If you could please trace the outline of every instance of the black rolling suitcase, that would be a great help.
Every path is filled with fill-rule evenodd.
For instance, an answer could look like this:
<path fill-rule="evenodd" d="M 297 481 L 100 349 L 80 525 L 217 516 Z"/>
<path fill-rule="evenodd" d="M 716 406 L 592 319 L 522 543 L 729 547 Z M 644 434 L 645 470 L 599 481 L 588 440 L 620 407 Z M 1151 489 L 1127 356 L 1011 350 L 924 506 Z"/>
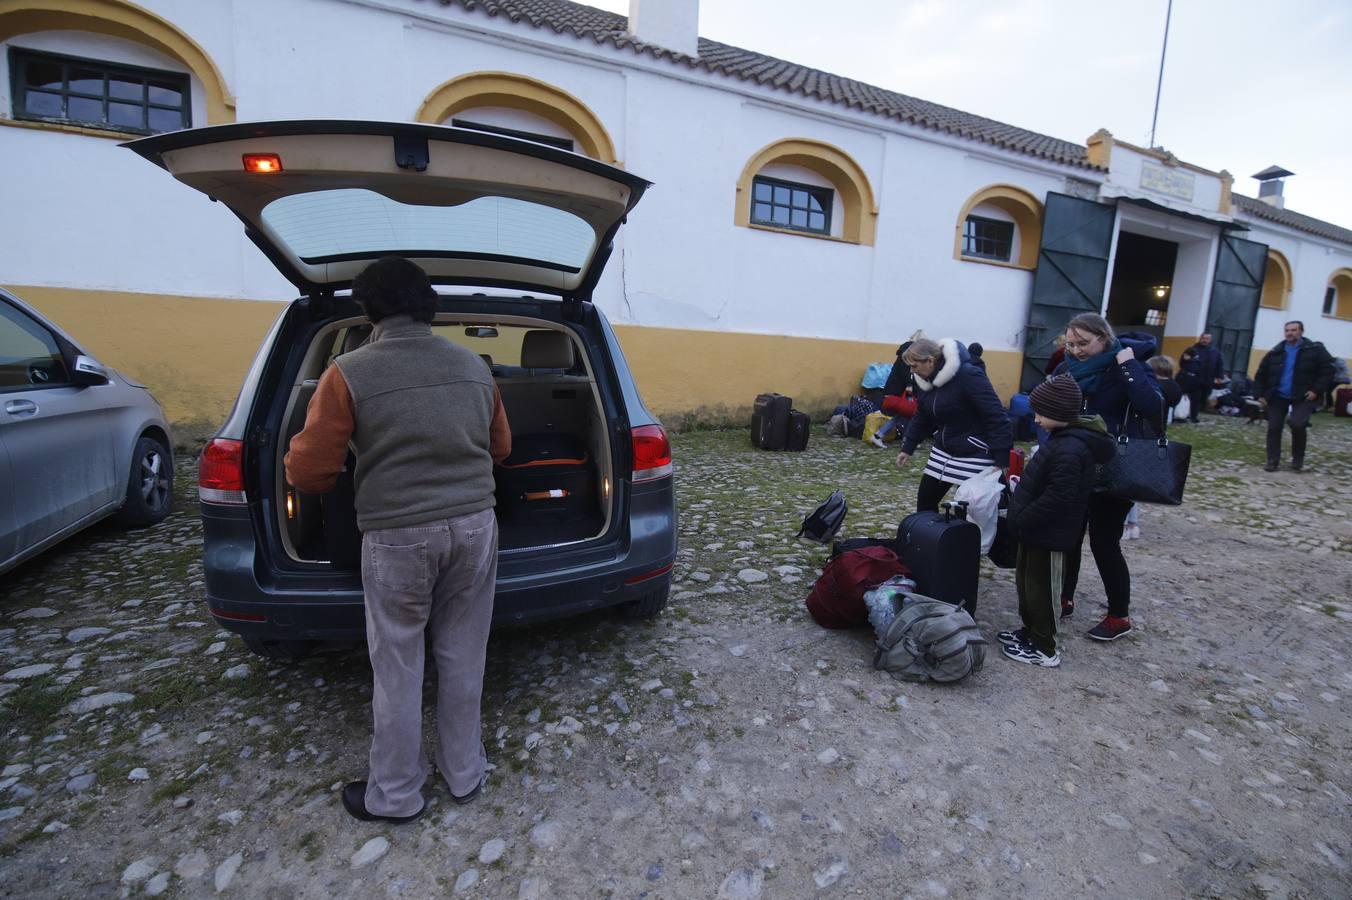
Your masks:
<path fill-rule="evenodd" d="M 751 429 L 752 444 L 759 448 L 769 450 L 784 450 L 788 434 L 789 421 L 792 404 L 792 398 L 776 393 L 765 393 L 757 396 L 754 402 Z"/>
<path fill-rule="evenodd" d="M 979 526 L 965 519 L 965 504 L 944 503 L 941 512 L 928 511 L 911 514 L 902 519 L 897 532 L 898 553 L 903 563 L 910 569 L 920 594 L 964 607 L 969 614 L 975 616 L 980 564 L 981 532 Z"/>
<path fill-rule="evenodd" d="M 590 507 L 595 493 L 595 467 L 581 441 L 571 435 L 551 434 L 513 435 L 512 453 L 495 470 L 495 497 L 499 521 L 526 524 L 541 524 L 575 517 Z"/>
<path fill-rule="evenodd" d="M 810 417 L 805 413 L 795 410 L 790 410 L 787 435 L 784 449 L 791 451 L 804 451 L 808 445 L 810 430 Z"/>

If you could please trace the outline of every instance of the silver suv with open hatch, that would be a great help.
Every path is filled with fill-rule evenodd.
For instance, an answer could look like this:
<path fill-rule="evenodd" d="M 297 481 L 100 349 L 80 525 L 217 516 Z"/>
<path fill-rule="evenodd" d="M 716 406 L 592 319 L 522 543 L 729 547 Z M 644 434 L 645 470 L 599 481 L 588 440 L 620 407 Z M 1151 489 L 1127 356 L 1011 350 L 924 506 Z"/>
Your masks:
<path fill-rule="evenodd" d="M 202 453 L 199 478 L 209 612 L 259 655 L 299 659 L 319 641 L 362 638 L 364 618 L 351 474 L 354 460 L 334 491 L 321 495 L 301 494 L 286 483 L 281 459 L 300 428 L 317 381 L 336 356 L 362 344 L 371 329 L 349 294 L 353 277 L 381 255 L 403 255 L 424 269 L 441 294 L 433 331 L 482 355 L 500 391 L 516 443 L 552 447 L 550 465 L 515 465 L 510 457 L 496 475 L 500 546 L 495 622 L 526 622 L 616 605 L 642 617 L 657 615 L 666 603 L 676 550 L 676 519 L 670 446 L 663 427 L 644 405 L 610 324 L 590 299 L 620 226 L 649 184 L 620 169 L 563 150 L 505 136 L 443 126 L 349 121 L 280 121 L 217 126 L 152 136 L 124 145 L 235 213 L 251 239 L 299 292 L 268 333 L 227 420 Z"/>

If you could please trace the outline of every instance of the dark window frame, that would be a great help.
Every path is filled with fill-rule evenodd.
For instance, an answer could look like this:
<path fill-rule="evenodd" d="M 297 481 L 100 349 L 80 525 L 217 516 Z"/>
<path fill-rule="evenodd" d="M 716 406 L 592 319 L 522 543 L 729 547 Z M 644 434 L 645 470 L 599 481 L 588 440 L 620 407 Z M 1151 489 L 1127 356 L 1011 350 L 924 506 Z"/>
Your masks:
<path fill-rule="evenodd" d="M 750 224 L 830 237 L 835 193 L 833 188 L 794 182 L 770 176 L 755 175 L 752 182 L 752 195 L 750 199 Z M 761 187 L 766 189 L 768 197 L 762 196 Z M 776 214 L 782 210 L 782 217 Z"/>
<path fill-rule="evenodd" d="M 1011 262 L 1016 225 L 1014 222 L 975 215 L 968 215 L 964 223 L 962 256 L 968 258 L 1001 262 Z M 1004 232 L 992 235 L 991 231 Z M 988 233 L 980 233 L 984 227 Z"/>
<path fill-rule="evenodd" d="M 451 118 L 450 126 L 521 139 L 556 147 L 571 152 L 575 152 L 575 143 L 572 139 L 556 137 L 537 133 L 481 123 L 459 118 Z"/>
<path fill-rule="evenodd" d="M 130 134 L 149 135 L 192 127 L 191 77 L 186 73 L 17 47 L 10 47 L 9 60 L 12 116 L 17 120 L 84 127 Z M 45 65 L 62 66 L 61 87 L 56 90 L 31 87 L 27 79 L 29 65 Z M 101 93 L 71 88 L 72 71 L 81 69 L 99 75 L 103 83 Z M 71 98 L 100 103 L 101 119 L 73 117 L 69 111 Z M 60 98 L 61 115 L 32 111 L 29 93 Z M 110 121 L 110 104 L 140 109 L 141 126 Z M 114 96 L 109 82 L 140 83 L 140 98 Z M 151 89 L 156 86 L 176 91 L 179 97 L 178 104 L 151 100 Z M 150 125 L 152 111 L 177 115 L 177 123 L 172 127 L 157 128 Z"/>
<path fill-rule="evenodd" d="M 1330 283 L 1326 288 L 1323 305 L 1323 315 L 1328 316 L 1336 316 L 1338 311 L 1339 303 L 1339 292 L 1336 285 Z"/>

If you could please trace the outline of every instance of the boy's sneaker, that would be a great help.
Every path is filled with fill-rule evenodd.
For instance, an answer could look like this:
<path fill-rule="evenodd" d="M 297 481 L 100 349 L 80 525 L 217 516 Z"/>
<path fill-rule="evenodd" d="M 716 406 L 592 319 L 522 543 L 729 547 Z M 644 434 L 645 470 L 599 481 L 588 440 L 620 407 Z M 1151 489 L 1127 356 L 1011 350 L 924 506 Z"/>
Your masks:
<path fill-rule="evenodd" d="M 1005 645 L 1002 652 L 1008 658 L 1017 662 L 1045 667 L 1059 667 L 1061 660 L 1058 650 L 1048 655 L 1026 641 Z"/>
<path fill-rule="evenodd" d="M 1108 615 L 1101 622 L 1088 632 L 1088 636 L 1092 639 L 1105 642 L 1113 641 L 1132 632 L 1133 628 L 1129 617 L 1116 617 Z"/>
<path fill-rule="evenodd" d="M 881 449 L 886 449 L 886 442 L 876 433 L 872 434 L 870 437 L 870 443 L 874 446 Z"/>
<path fill-rule="evenodd" d="M 1004 631 L 998 632 L 996 636 L 998 641 L 1003 645 L 1017 644 L 1027 642 L 1028 638 L 1028 631 L 1026 627 L 1021 627 L 1015 630 Z"/>
<path fill-rule="evenodd" d="M 1065 619 L 1069 618 L 1073 615 L 1075 608 L 1075 603 L 1073 598 L 1067 599 L 1061 599 L 1061 609 L 1060 618 Z"/>

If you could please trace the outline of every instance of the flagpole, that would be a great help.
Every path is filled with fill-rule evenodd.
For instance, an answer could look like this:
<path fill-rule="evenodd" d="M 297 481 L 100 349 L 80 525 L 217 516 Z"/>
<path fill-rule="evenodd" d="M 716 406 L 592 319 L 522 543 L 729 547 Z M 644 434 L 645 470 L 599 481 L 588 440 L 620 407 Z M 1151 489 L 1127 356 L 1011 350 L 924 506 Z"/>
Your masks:
<path fill-rule="evenodd" d="M 1159 72 L 1157 80 L 1157 87 L 1149 146 L 1155 148 L 1156 129 L 1164 69 L 1167 50 L 1168 33 L 1170 24 L 1172 7 L 1172 0 L 1168 0 L 1166 15 L 1166 20 Z"/>

